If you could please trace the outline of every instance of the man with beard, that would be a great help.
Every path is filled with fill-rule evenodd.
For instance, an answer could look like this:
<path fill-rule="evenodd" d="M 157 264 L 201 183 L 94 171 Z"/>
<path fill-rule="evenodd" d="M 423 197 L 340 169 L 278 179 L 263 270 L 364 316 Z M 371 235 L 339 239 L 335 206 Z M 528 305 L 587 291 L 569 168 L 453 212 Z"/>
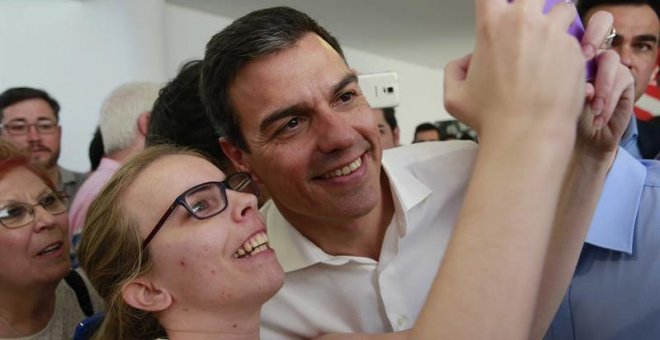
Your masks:
<path fill-rule="evenodd" d="M 28 153 L 31 157 L 32 161 L 41 166 L 46 170 L 50 178 L 59 190 L 65 193 L 72 199 L 85 178 L 83 174 L 68 170 L 57 165 L 60 152 L 61 128 L 58 115 L 60 107 L 57 101 L 46 92 L 42 90 L 26 87 L 15 87 L 7 90 L 0 95 L 0 138 L 7 140 Z"/>

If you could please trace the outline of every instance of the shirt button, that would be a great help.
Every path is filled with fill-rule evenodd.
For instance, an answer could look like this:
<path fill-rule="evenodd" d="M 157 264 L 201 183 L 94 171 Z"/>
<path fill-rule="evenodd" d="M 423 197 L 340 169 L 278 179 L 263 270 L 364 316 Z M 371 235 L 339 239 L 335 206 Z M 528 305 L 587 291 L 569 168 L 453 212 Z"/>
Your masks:
<path fill-rule="evenodd" d="M 403 315 L 398 318 L 397 323 L 398 327 L 402 327 L 403 326 L 407 323 L 408 319 L 409 318 L 405 315 Z"/>

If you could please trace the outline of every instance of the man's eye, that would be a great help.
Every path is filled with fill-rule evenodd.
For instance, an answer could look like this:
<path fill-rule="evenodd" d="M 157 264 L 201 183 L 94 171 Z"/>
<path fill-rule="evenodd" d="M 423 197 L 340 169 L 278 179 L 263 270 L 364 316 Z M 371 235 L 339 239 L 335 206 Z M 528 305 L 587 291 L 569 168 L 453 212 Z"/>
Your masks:
<path fill-rule="evenodd" d="M 637 44 L 633 47 L 638 51 L 643 52 L 650 51 L 652 48 L 652 46 L 648 44 Z"/>
<path fill-rule="evenodd" d="M 299 118 L 295 117 L 297 118 L 293 118 L 286 123 L 285 127 L 288 129 L 292 129 L 299 125 L 300 123 Z"/>
<path fill-rule="evenodd" d="M 11 124 L 7 126 L 10 131 L 14 132 L 18 132 L 27 130 L 27 124 Z"/>
<path fill-rule="evenodd" d="M 349 102 L 354 98 L 355 94 L 354 92 L 345 92 L 340 95 L 338 99 L 343 103 L 345 103 Z"/>
<path fill-rule="evenodd" d="M 57 125 L 52 122 L 42 122 L 38 123 L 39 130 L 45 130 L 49 131 L 54 129 L 56 126 Z"/>

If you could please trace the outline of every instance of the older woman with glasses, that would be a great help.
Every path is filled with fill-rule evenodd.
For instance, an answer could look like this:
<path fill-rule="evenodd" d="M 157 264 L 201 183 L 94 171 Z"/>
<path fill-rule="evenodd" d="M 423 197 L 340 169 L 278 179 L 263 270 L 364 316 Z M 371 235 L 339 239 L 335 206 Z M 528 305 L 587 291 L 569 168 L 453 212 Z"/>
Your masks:
<path fill-rule="evenodd" d="M 0 141 L 0 268 L 0 338 L 53 339 L 70 338 L 79 319 L 100 309 L 101 302 L 92 290 L 87 288 L 88 284 L 81 273 L 71 271 L 69 260 L 68 219 L 66 212 L 66 195 L 56 191 L 53 184 L 42 169 L 30 163 L 30 159 L 6 141 Z"/>

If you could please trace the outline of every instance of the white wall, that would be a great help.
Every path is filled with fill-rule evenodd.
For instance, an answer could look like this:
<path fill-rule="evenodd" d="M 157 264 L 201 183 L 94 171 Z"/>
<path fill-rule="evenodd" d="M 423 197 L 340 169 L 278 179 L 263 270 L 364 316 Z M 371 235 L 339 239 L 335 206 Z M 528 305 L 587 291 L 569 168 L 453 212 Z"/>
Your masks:
<path fill-rule="evenodd" d="M 400 126 L 402 143 L 407 144 L 412 141 L 414 129 L 420 122 L 450 119 L 442 104 L 443 82 L 443 70 L 437 70 L 373 54 L 347 46 L 343 46 L 349 64 L 360 72 L 365 73 L 384 71 L 396 71 L 399 76 L 401 100 L 401 104 L 397 109 L 397 118 Z M 232 22 L 232 18 L 225 17 L 207 13 L 172 4 L 166 3 L 165 8 L 167 59 L 167 73 L 172 76 L 183 62 L 192 59 L 202 59 L 205 46 L 210 37 Z M 436 56 L 440 60 L 447 61 L 459 57 L 471 49 L 471 41 L 450 41 L 444 55 Z"/>
<path fill-rule="evenodd" d="M 98 119 L 98 112 L 103 98 L 115 87 L 125 82 L 139 80 L 162 82 L 165 78 L 165 61 L 163 0 L 103 0 L 83 1 L 61 0 L 0 0 L 0 91 L 16 86 L 30 86 L 44 89 L 61 103 L 60 121 L 63 127 L 62 147 L 60 165 L 83 172 L 89 168 L 87 149 Z"/>
<path fill-rule="evenodd" d="M 87 149 L 98 120 L 98 112 L 102 101 L 113 88 L 125 82 L 140 80 L 162 82 L 173 77 L 183 61 L 203 56 L 205 44 L 211 36 L 229 24 L 234 19 L 206 13 L 167 3 L 163 0 L 0 0 L 0 91 L 16 86 L 30 86 L 44 89 L 60 102 L 63 133 L 60 165 L 83 172 L 89 168 Z M 349 64 L 361 72 L 396 71 L 399 75 L 402 101 L 397 114 L 402 133 L 402 143 L 410 143 L 415 125 L 423 121 L 431 121 L 449 118 L 442 105 L 442 71 L 372 54 L 349 46 L 344 46 Z M 446 54 L 437 57 L 444 62 L 457 57 L 471 49 L 466 41 L 448 42 Z"/>

